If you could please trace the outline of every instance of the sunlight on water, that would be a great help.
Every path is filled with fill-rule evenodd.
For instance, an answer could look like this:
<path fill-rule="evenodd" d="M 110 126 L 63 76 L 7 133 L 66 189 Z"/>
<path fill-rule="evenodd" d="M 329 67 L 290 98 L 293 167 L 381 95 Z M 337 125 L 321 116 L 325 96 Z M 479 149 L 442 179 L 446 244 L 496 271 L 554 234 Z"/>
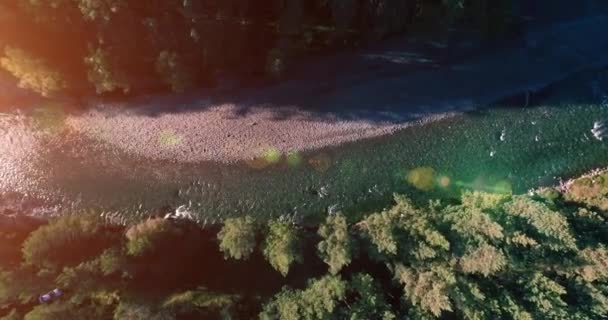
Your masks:
<path fill-rule="evenodd" d="M 433 168 L 429 167 L 422 167 L 411 170 L 407 176 L 407 181 L 416 188 L 425 191 L 429 191 L 433 189 L 435 185 L 435 172 Z"/>
<path fill-rule="evenodd" d="M 224 217 L 250 213 L 261 218 L 281 216 L 301 219 L 313 213 L 348 209 L 366 203 L 389 198 L 392 192 L 424 192 L 431 196 L 441 193 L 452 194 L 461 188 L 501 193 L 524 192 L 533 185 L 555 183 L 560 176 L 584 171 L 606 164 L 608 150 L 603 142 L 595 139 L 586 139 L 598 118 L 608 118 L 608 110 L 597 105 L 591 106 L 544 107 L 526 110 L 500 109 L 486 111 L 480 115 L 464 115 L 406 129 L 390 137 L 374 139 L 321 152 L 281 154 L 270 147 L 260 158 L 249 161 L 245 165 L 185 164 L 148 161 L 75 140 L 67 147 L 42 134 L 36 133 L 23 115 L 2 116 L 2 151 L 0 155 L 0 174 L 2 178 L 2 191 L 15 190 L 61 201 L 68 199 L 79 206 L 95 206 L 103 209 L 108 219 L 128 224 L 153 214 L 165 215 L 169 212 L 158 212 L 158 208 L 186 206 L 197 221 L 210 223 L 221 221 Z M 168 146 L 180 140 L 167 133 Z M 509 129 L 503 142 L 500 138 L 508 123 Z"/>

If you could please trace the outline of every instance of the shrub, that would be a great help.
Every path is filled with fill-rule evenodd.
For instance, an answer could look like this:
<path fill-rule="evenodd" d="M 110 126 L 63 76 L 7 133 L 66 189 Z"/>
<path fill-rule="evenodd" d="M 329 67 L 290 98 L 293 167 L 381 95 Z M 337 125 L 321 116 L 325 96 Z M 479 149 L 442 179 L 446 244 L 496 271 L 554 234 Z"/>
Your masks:
<path fill-rule="evenodd" d="M 347 286 L 346 282 L 335 276 L 327 276 L 309 281 L 307 289 L 296 291 L 285 288 L 273 298 L 274 299 L 265 305 L 263 311 L 260 315 L 260 319 L 265 320 L 296 320 L 331 319 L 332 314 L 339 304 L 345 298 Z"/>
<path fill-rule="evenodd" d="M 95 216 L 91 215 L 69 215 L 53 220 L 47 225 L 42 227 L 31 233 L 24 243 L 22 249 L 25 263 L 33 265 L 42 268 L 52 268 L 75 265 L 94 257 L 117 240 L 116 235 L 106 228 L 102 220 Z"/>
<path fill-rule="evenodd" d="M 132 256 L 143 256 L 152 254 L 158 251 L 159 247 L 168 242 L 183 234 L 182 230 L 170 220 L 158 218 L 156 219 L 151 219 L 139 224 L 133 226 L 127 230 L 126 235 L 128 241 L 126 246 L 127 248 L 127 253 Z"/>
<path fill-rule="evenodd" d="M 142 304 L 140 303 L 123 301 L 119 304 L 115 310 L 113 319 L 118 320 L 126 320 L 124 319 L 133 320 L 173 320 L 177 318 L 170 312 L 165 310 L 160 310 L 153 305 L 149 304 Z"/>
<path fill-rule="evenodd" d="M 263 251 L 264 255 L 271 265 L 285 277 L 289 271 L 290 266 L 295 262 L 302 262 L 302 257 L 300 253 L 300 245 L 297 236 L 297 231 L 293 225 L 286 222 L 278 221 L 271 221 L 269 225 L 268 235 L 265 242 Z"/>
<path fill-rule="evenodd" d="M 160 74 L 166 85 L 170 87 L 173 92 L 180 93 L 184 92 L 187 89 L 192 86 L 192 80 L 187 70 L 187 67 L 183 65 L 179 55 L 177 53 L 168 51 L 161 51 L 156 61 L 156 71 Z"/>
<path fill-rule="evenodd" d="M 42 59 L 36 58 L 21 49 L 15 48 L 9 46 L 4 49 L 4 55 L 0 60 L 0 67 L 7 71 L 19 80 L 19 87 L 32 90 L 46 97 L 59 91 L 66 88 L 67 84 L 59 71 L 55 70 Z"/>
<path fill-rule="evenodd" d="M 163 308 L 170 310 L 178 314 L 191 314 L 196 313 L 205 315 L 209 318 L 216 318 L 221 313 L 226 313 L 235 303 L 238 297 L 234 295 L 216 293 L 203 289 L 197 289 L 171 295 L 162 304 Z"/>
<path fill-rule="evenodd" d="M 231 258 L 239 260 L 244 259 L 248 259 L 255 249 L 256 243 L 256 229 L 253 218 L 246 216 L 246 217 L 226 219 L 223 227 L 218 234 L 218 240 L 220 241 L 219 248 L 223 252 L 226 259 Z"/>
<path fill-rule="evenodd" d="M 12 309 L 8 314 L 2 317 L 0 317 L 0 320 L 18 320 L 23 319 L 23 316 L 22 316 L 18 313 L 16 309 Z"/>
<path fill-rule="evenodd" d="M 564 194 L 564 198 L 569 201 L 575 201 L 590 206 L 596 207 L 604 211 L 608 211 L 608 197 L 605 196 L 608 194 L 608 187 L 605 182 L 608 181 L 608 173 L 604 173 L 594 178 L 586 177 L 576 179 L 570 184 L 568 186 Z"/>
<path fill-rule="evenodd" d="M 352 259 L 352 242 L 348 230 L 348 226 L 345 218 L 341 213 L 329 215 L 327 218 L 325 224 L 321 225 L 317 233 L 324 239 L 318 244 L 318 249 L 319 255 L 329 267 L 329 273 L 336 275 L 345 266 L 349 265 Z"/>
<path fill-rule="evenodd" d="M 45 272 L 37 272 L 34 268 L 28 267 L 24 267 L 8 271 L 0 270 L 0 309 L 15 304 L 31 304 L 36 302 L 39 294 L 53 285 L 54 277 Z"/>
<path fill-rule="evenodd" d="M 112 248 L 103 252 L 101 256 L 99 256 L 98 260 L 99 264 L 99 268 L 103 275 L 112 275 L 122 271 L 124 275 L 128 274 L 127 270 L 124 270 L 128 263 L 127 258 L 124 254 L 123 250 L 116 248 Z"/>
<path fill-rule="evenodd" d="M 89 82 L 93 84 L 98 95 L 99 94 L 113 92 L 120 89 L 124 93 L 128 93 L 130 90 L 130 85 L 125 76 L 119 71 L 115 70 L 115 67 L 111 64 L 110 55 L 107 51 L 100 48 L 89 48 L 89 55 L 83 60 L 88 69 L 87 73 Z"/>

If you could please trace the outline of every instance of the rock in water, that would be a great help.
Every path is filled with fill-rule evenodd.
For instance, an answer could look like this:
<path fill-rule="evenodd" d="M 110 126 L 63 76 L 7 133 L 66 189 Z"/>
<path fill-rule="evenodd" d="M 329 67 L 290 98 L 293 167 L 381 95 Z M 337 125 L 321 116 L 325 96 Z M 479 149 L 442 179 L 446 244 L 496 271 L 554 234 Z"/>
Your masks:
<path fill-rule="evenodd" d="M 606 128 L 603 122 L 604 121 L 596 121 L 594 124 L 592 130 L 591 128 L 591 132 L 596 139 L 600 141 L 602 141 L 604 137 L 606 132 Z"/>
<path fill-rule="evenodd" d="M 194 220 L 194 216 L 193 212 L 190 211 L 188 206 L 184 205 L 182 205 L 175 210 L 175 213 L 167 213 L 164 218 L 167 219 L 181 219 Z"/>

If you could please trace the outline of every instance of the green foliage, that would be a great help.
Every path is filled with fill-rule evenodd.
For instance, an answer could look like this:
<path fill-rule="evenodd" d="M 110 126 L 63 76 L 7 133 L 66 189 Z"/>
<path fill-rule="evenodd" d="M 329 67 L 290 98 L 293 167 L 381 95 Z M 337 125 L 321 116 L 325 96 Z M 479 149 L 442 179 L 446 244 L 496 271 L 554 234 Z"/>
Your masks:
<path fill-rule="evenodd" d="M 499 207 L 508 200 L 509 200 L 511 196 L 507 194 L 488 193 L 484 192 L 476 191 L 463 191 L 461 198 L 461 203 L 463 207 L 470 208 L 476 208 L 481 210 L 494 209 Z"/>
<path fill-rule="evenodd" d="M 281 221 L 271 221 L 269 224 L 268 234 L 265 242 L 263 251 L 264 255 L 271 265 L 284 276 L 288 274 L 290 266 L 295 262 L 302 262 L 302 257 L 299 250 L 301 250 L 296 228 L 292 224 Z"/>
<path fill-rule="evenodd" d="M 395 216 L 395 212 L 391 212 L 383 211 L 385 212 L 371 214 L 364 220 L 363 225 L 367 234 L 372 242 L 377 248 L 380 253 L 396 255 L 398 243 L 394 233 L 397 226 L 399 216 Z"/>
<path fill-rule="evenodd" d="M 518 304 L 515 298 L 505 293 L 503 293 L 496 302 L 497 306 L 496 306 L 504 316 L 510 318 L 514 320 L 530 320 L 534 319 L 531 313 L 526 310 L 522 305 Z"/>
<path fill-rule="evenodd" d="M 349 222 L 342 213 L 329 215 L 319 229 L 318 254 L 329 267 L 328 274 L 319 276 L 317 266 L 303 269 L 303 274 L 283 279 L 280 283 L 264 283 L 252 298 L 230 274 L 231 270 L 247 270 L 265 280 L 264 272 L 269 267 L 256 259 L 245 262 L 242 269 L 233 262 L 228 263 L 200 247 L 202 231 L 197 227 L 184 221 L 152 219 L 127 229 L 109 229 L 92 216 L 68 216 L 54 220 L 30 234 L 23 247 L 23 267 L 0 272 L 0 309 L 27 313 L 26 319 L 149 319 L 250 319 L 254 313 L 264 320 L 319 319 L 431 319 L 444 318 L 467 319 L 570 319 L 585 320 L 602 319 L 608 317 L 608 240 L 603 233 L 606 217 L 603 212 L 569 203 L 528 196 L 494 195 L 472 192 L 464 194 L 460 204 L 443 205 L 436 200 L 425 207 L 417 206 L 404 196 L 395 196 L 394 204 L 383 211 L 364 215 L 360 221 Z M 294 262 L 300 261 L 305 240 L 318 239 L 314 234 L 303 234 L 309 229 L 281 221 L 269 221 L 264 243 L 260 250 L 273 267 L 285 276 Z M 217 236 L 225 258 L 247 259 L 256 249 L 256 225 L 251 217 L 227 219 Z M 205 252 L 205 272 L 228 278 L 230 290 L 221 292 L 220 276 L 212 280 L 186 277 L 180 278 L 181 267 L 192 260 L 193 252 Z M 53 288 L 63 288 L 67 294 L 54 304 L 38 306 L 36 302 L 38 295 Z M 300 290 L 301 280 L 310 278 L 306 287 Z M 258 302 L 274 294 L 260 309 Z M 80 251 L 79 243 L 86 243 L 86 250 Z M 70 252 L 70 258 L 62 257 L 62 252 Z M 213 266 L 218 261 L 226 265 Z"/>
<path fill-rule="evenodd" d="M 109 53 L 105 50 L 101 48 L 89 48 L 89 55 L 84 60 L 88 70 L 88 79 L 95 87 L 96 92 L 99 94 L 121 90 L 125 93 L 129 92 L 130 86 L 124 75 L 113 66 L 111 65 Z"/>
<path fill-rule="evenodd" d="M 0 320 L 19 320 L 23 319 L 23 316 L 22 316 L 18 313 L 16 309 L 12 309 L 7 315 L 0 317 Z"/>
<path fill-rule="evenodd" d="M 104 224 L 98 217 L 91 215 L 67 215 L 60 218 L 53 220 L 47 225 L 42 227 L 31 233 L 24 243 L 22 250 L 25 263 L 33 265 L 42 268 L 55 268 L 75 265 L 87 260 L 97 255 L 105 248 L 116 241 L 116 235 L 109 231 Z"/>
<path fill-rule="evenodd" d="M 161 76 L 165 83 L 170 87 L 173 92 L 182 93 L 191 86 L 192 82 L 186 68 L 183 64 L 179 56 L 176 52 L 162 51 L 159 55 L 156 62 L 156 70 Z"/>
<path fill-rule="evenodd" d="M 354 302 L 349 303 L 350 307 L 344 312 L 347 319 L 354 320 L 381 319 L 384 320 L 396 319 L 395 314 L 391 311 L 391 307 L 387 302 L 382 290 L 370 274 L 355 274 L 349 284 L 348 290 L 351 295 L 356 297 Z"/>
<path fill-rule="evenodd" d="M 604 173 L 591 177 L 584 177 L 573 180 L 567 187 L 564 193 L 564 197 L 566 200 L 578 202 L 589 207 L 595 207 L 608 212 L 608 197 L 605 196 L 608 194 L 608 172 L 602 172 Z"/>
<path fill-rule="evenodd" d="M 506 265 L 507 261 L 503 253 L 496 248 L 486 244 L 484 244 L 479 247 L 470 251 L 460 259 L 460 265 L 464 273 L 475 273 L 480 274 L 486 277 L 490 276 L 503 269 Z"/>
<path fill-rule="evenodd" d="M 160 247 L 166 242 L 180 236 L 182 233 L 181 229 L 170 220 L 158 218 L 154 219 L 151 219 L 133 226 L 127 230 L 126 235 L 128 241 L 126 245 L 127 253 L 132 256 L 144 256 L 156 253 Z"/>
<path fill-rule="evenodd" d="M 318 254 L 329 267 L 329 272 L 334 275 L 338 273 L 344 267 L 350 264 L 352 259 L 352 241 L 349 234 L 347 222 L 345 217 L 340 213 L 328 215 L 325 223 L 319 227 L 318 234 L 324 239 L 318 243 Z"/>
<path fill-rule="evenodd" d="M 76 319 L 82 315 L 77 315 L 77 310 L 70 308 L 70 306 L 66 304 L 52 304 L 48 305 L 42 305 L 34 307 L 34 309 L 25 315 L 24 320 L 51 320 Z"/>
<path fill-rule="evenodd" d="M 69 296 L 64 297 L 63 300 L 75 305 L 82 305 L 86 302 L 94 302 L 101 307 L 112 305 L 119 300 L 120 300 L 116 293 L 118 290 L 122 289 L 121 284 L 116 278 L 106 278 L 100 270 L 97 259 L 93 261 L 83 263 L 75 267 L 65 267 L 55 280 L 55 285 L 69 291 Z"/>
<path fill-rule="evenodd" d="M 31 48 L 33 56 L 44 58 L 44 67 L 24 68 L 27 63 L 11 61 L 6 68 L 21 79 L 22 85 L 45 95 L 64 88 L 66 84 L 61 78 L 70 79 L 71 86 L 80 89 L 79 83 L 87 76 L 98 94 L 118 91 L 161 90 L 161 82 L 176 92 L 181 92 L 192 86 L 214 84 L 216 75 L 248 78 L 252 74 L 266 74 L 274 78 L 280 78 L 287 73 L 292 60 L 316 51 L 356 46 L 360 43 L 403 32 L 417 17 L 418 8 L 427 13 L 427 8 L 436 7 L 436 13 L 430 24 L 436 29 L 444 29 L 462 21 L 473 21 L 472 26 L 490 35 L 503 33 L 512 23 L 511 0 L 487 0 L 401 1 L 391 0 L 357 1 L 353 0 L 285 1 L 275 0 L 260 2 L 245 0 L 205 2 L 196 1 L 74 0 L 22 0 L 6 6 L 19 21 L 8 25 L 6 29 L 28 31 L 19 33 L 18 37 L 6 36 L 4 42 L 16 47 Z M 86 53 L 89 45 L 96 46 Z M 61 69 L 61 73 L 47 70 Z"/>
<path fill-rule="evenodd" d="M 576 250 L 576 241 L 569 229 L 569 224 L 566 218 L 558 212 L 553 211 L 543 204 L 532 200 L 525 196 L 516 196 L 510 202 L 505 204 L 504 209 L 507 214 L 524 220 L 528 224 L 532 226 L 539 234 L 543 236 L 543 244 L 555 251 L 572 250 Z"/>
<path fill-rule="evenodd" d="M 449 288 L 457 282 L 452 270 L 449 267 L 440 265 L 432 266 L 430 270 L 423 271 L 421 272 L 407 267 L 401 264 L 394 265 L 394 273 L 397 281 L 404 285 L 405 298 L 414 306 L 419 308 L 425 312 L 429 312 L 438 318 L 444 311 L 452 311 L 453 309 L 449 296 Z"/>
<path fill-rule="evenodd" d="M 170 310 L 176 314 L 190 314 L 197 313 L 205 315 L 209 317 L 212 315 L 228 314 L 228 310 L 234 306 L 238 297 L 236 295 L 220 294 L 209 291 L 205 289 L 198 289 L 171 295 L 162 304 L 163 309 Z"/>
<path fill-rule="evenodd" d="M 108 310 L 102 307 L 97 307 L 93 305 L 80 306 L 67 303 L 59 302 L 55 303 L 35 306 L 30 312 L 25 315 L 24 320 L 54 320 L 77 319 L 108 319 L 109 315 Z"/>
<path fill-rule="evenodd" d="M 395 195 L 395 204 L 385 212 L 396 221 L 397 231 L 400 235 L 401 252 L 409 258 L 422 260 L 435 258 L 442 252 L 449 250 L 450 246 L 449 242 L 445 237 L 436 227 L 441 215 L 433 209 L 433 203 L 428 210 L 416 208 L 410 200 L 403 196 Z"/>
<path fill-rule="evenodd" d="M 101 272 L 104 276 L 113 275 L 119 273 L 121 270 L 123 276 L 127 276 L 128 272 L 125 268 L 128 264 L 128 258 L 123 254 L 123 250 L 116 248 L 110 248 L 102 253 L 98 258 L 99 268 Z"/>
<path fill-rule="evenodd" d="M 346 292 L 347 286 L 346 282 L 335 276 L 326 276 L 322 278 L 310 281 L 306 289 L 297 291 L 285 288 L 278 294 L 269 303 L 265 305 L 263 311 L 260 315 L 260 319 L 265 320 L 303 320 L 328 319 L 335 310 L 340 302 L 344 300 Z"/>
<path fill-rule="evenodd" d="M 584 264 L 576 270 L 577 275 L 581 277 L 585 282 L 590 283 L 598 281 L 604 282 L 608 281 L 608 251 L 604 245 L 601 245 L 596 248 L 586 248 L 579 252 L 579 255 Z"/>
<path fill-rule="evenodd" d="M 552 319 L 563 319 L 568 318 L 567 304 L 562 298 L 567 292 L 565 288 L 553 280 L 540 273 L 534 273 L 528 278 L 520 280 L 520 284 L 524 286 L 524 300 L 531 304 L 534 308 L 537 317 L 546 317 Z"/>
<path fill-rule="evenodd" d="M 542 188 L 537 191 L 538 195 L 543 198 L 550 202 L 554 202 L 558 200 L 562 195 L 554 188 Z"/>
<path fill-rule="evenodd" d="M 285 67 L 286 69 L 285 62 L 286 58 L 284 53 L 280 50 L 278 48 L 274 48 L 268 52 L 267 56 L 266 65 L 266 71 L 272 78 L 279 79 L 284 76 L 285 72 Z"/>
<path fill-rule="evenodd" d="M 7 46 L 4 50 L 4 56 L 0 58 L 0 67 L 8 72 L 19 80 L 19 87 L 32 90 L 46 97 L 58 92 L 66 87 L 66 83 L 61 74 L 50 66 L 42 59 L 34 57 L 23 50 Z"/>
<path fill-rule="evenodd" d="M 536 248 L 539 246 L 538 242 L 534 239 L 526 235 L 519 231 L 515 231 L 512 236 L 508 241 L 513 244 L 518 246 L 525 247 L 529 247 Z"/>
<path fill-rule="evenodd" d="M 485 241 L 499 240 L 504 237 L 502 226 L 493 220 L 491 216 L 485 213 L 478 207 L 472 207 L 464 205 L 450 207 L 444 210 L 445 214 L 443 219 L 450 224 L 450 229 L 461 237 L 466 241 L 481 243 Z"/>
<path fill-rule="evenodd" d="M 0 270 L 0 308 L 4 308 L 12 305 L 29 304 L 37 302 L 38 294 L 52 286 L 53 280 L 49 274 L 41 272 L 36 273 L 36 270 L 29 268 L 20 268 L 8 271 Z"/>
<path fill-rule="evenodd" d="M 91 20 L 89 21 L 98 20 L 109 21 L 114 13 L 118 12 L 122 7 L 126 6 L 126 0 L 77 0 L 78 6 L 85 20 Z"/>
<path fill-rule="evenodd" d="M 253 218 L 249 216 L 237 218 L 230 218 L 225 220 L 224 225 L 218 234 L 219 246 L 220 250 L 224 253 L 226 259 L 231 258 L 239 260 L 244 259 L 248 259 L 255 249 L 256 243 L 256 227 Z"/>
<path fill-rule="evenodd" d="M 173 320 L 177 319 L 174 314 L 168 311 L 160 309 L 155 306 L 151 304 L 144 304 L 135 302 L 121 301 L 115 310 L 113 320 L 122 320 L 126 319 L 133 320 Z"/>

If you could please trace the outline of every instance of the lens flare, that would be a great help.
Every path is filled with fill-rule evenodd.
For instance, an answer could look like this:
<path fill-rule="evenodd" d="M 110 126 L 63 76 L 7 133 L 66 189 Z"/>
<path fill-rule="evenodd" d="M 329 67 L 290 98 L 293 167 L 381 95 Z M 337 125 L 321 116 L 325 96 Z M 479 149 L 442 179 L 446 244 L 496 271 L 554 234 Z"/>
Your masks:
<path fill-rule="evenodd" d="M 47 133 L 56 134 L 62 132 L 66 127 L 65 120 L 66 122 L 66 115 L 62 107 L 57 105 L 49 105 L 37 108 L 33 111 L 32 118 L 35 125 L 38 130 L 43 131 Z"/>
<path fill-rule="evenodd" d="M 451 181 L 451 179 L 449 177 L 445 176 L 441 176 L 438 181 L 439 185 L 444 188 L 446 188 L 450 185 Z"/>
<path fill-rule="evenodd" d="M 297 152 L 290 152 L 287 156 L 287 164 L 291 167 L 295 167 L 300 166 L 303 161 L 302 156 Z"/>
<path fill-rule="evenodd" d="M 246 162 L 248 166 L 254 169 L 263 169 L 271 165 L 276 164 L 281 160 L 282 156 L 281 152 L 277 148 L 271 147 L 265 147 L 260 149 L 257 153 L 259 155 L 252 159 L 251 159 Z"/>
<path fill-rule="evenodd" d="M 280 161 L 281 157 L 281 152 L 276 148 L 271 147 L 273 148 L 268 148 L 264 153 L 263 158 L 270 164 L 274 164 Z"/>
<path fill-rule="evenodd" d="M 513 192 L 512 188 L 512 184 L 507 180 L 502 180 L 495 185 L 494 190 L 495 193 L 506 194 L 510 194 Z"/>
<path fill-rule="evenodd" d="M 481 177 L 478 177 L 471 183 L 470 188 L 477 191 L 487 191 L 488 189 L 488 185 L 485 178 L 480 176 Z"/>
<path fill-rule="evenodd" d="M 435 186 L 435 170 L 430 167 L 419 167 L 410 171 L 407 176 L 407 181 L 416 188 L 423 191 L 428 191 L 432 190 Z"/>
<path fill-rule="evenodd" d="M 159 135 L 159 144 L 164 147 L 173 147 L 181 143 L 182 139 L 182 137 L 180 136 L 172 130 L 163 130 Z"/>

